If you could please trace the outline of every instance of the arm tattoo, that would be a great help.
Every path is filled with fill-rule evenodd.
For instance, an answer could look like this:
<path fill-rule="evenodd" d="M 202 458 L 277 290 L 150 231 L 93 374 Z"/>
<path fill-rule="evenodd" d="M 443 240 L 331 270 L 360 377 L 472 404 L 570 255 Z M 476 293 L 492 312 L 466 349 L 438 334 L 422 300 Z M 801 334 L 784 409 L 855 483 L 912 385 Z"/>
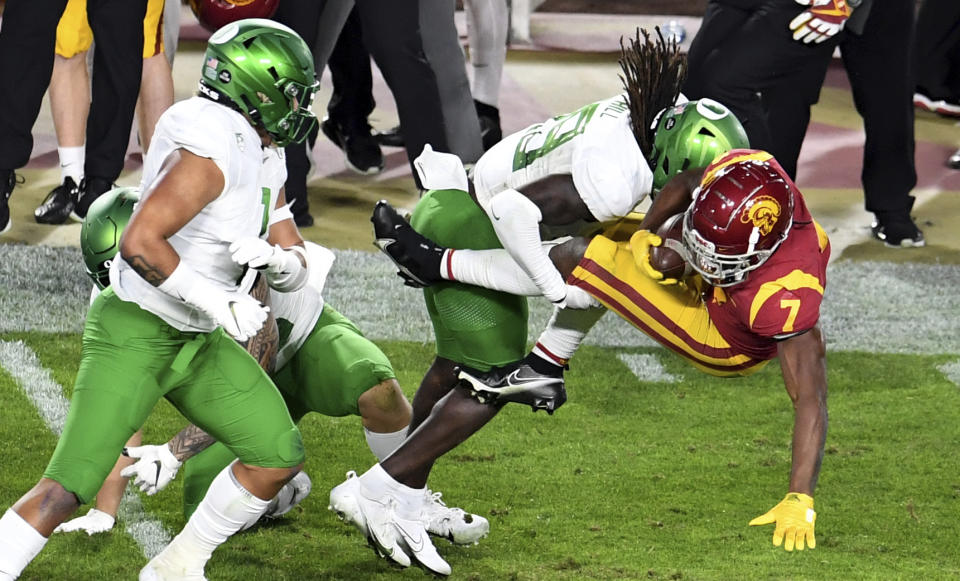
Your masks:
<path fill-rule="evenodd" d="M 127 261 L 134 271 L 145 280 L 154 286 L 159 286 L 169 278 L 160 272 L 156 267 L 152 265 L 141 255 L 137 255 L 132 257 Z"/>
<path fill-rule="evenodd" d="M 168 446 L 173 454 L 179 461 L 183 462 L 207 448 L 216 441 L 214 438 L 195 425 L 190 424 L 182 430 L 168 442 Z"/>
<path fill-rule="evenodd" d="M 256 359 L 260 365 L 268 374 L 274 371 L 279 343 L 279 332 L 273 313 L 269 312 L 268 317 L 260 331 L 246 342 L 245 346 L 248 353 Z M 258 276 L 250 293 L 252 297 L 256 299 L 266 306 L 270 306 L 269 297 L 269 289 L 263 276 Z"/>

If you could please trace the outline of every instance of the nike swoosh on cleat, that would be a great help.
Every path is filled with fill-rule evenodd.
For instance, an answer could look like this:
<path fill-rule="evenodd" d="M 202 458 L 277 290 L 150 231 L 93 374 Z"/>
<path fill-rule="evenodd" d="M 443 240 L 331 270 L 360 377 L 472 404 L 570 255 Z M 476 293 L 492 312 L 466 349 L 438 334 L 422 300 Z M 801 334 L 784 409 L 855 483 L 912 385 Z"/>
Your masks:
<path fill-rule="evenodd" d="M 424 542 L 421 534 L 418 534 L 416 539 L 399 523 L 395 521 L 394 525 L 399 531 L 413 552 L 416 553 L 420 552 L 423 548 Z"/>

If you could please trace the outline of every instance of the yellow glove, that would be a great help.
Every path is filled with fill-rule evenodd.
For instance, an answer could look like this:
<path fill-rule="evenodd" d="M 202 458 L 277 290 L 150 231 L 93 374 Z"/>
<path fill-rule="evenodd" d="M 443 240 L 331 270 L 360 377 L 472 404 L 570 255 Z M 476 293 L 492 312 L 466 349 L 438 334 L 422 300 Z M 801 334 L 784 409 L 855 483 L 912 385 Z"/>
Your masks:
<path fill-rule="evenodd" d="M 749 522 L 750 526 L 776 523 L 773 539 L 774 546 L 780 546 L 782 542 L 786 551 L 792 551 L 796 545 L 797 550 L 804 550 L 805 543 L 812 549 L 816 547 L 816 542 L 814 534 L 814 525 L 816 518 L 816 513 L 813 509 L 813 498 L 803 493 L 789 492 L 783 500 L 765 514 L 755 518 Z"/>
<path fill-rule="evenodd" d="M 631 236 L 629 244 L 636 264 L 642 273 L 654 280 L 663 285 L 670 285 L 677 284 L 678 280 L 674 278 L 664 278 L 664 274 L 653 268 L 650 262 L 650 248 L 660 246 L 663 242 L 661 237 L 647 230 L 638 230 Z"/>

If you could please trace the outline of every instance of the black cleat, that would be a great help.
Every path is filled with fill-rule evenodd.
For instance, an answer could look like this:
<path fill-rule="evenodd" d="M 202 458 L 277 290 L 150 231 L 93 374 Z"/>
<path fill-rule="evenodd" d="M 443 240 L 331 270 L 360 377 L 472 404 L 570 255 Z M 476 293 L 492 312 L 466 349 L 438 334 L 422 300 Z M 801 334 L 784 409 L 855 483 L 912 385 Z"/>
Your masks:
<path fill-rule="evenodd" d="M 385 164 L 382 152 L 379 144 L 372 134 L 370 126 L 364 123 L 354 128 L 350 128 L 327 117 L 320 125 L 322 131 L 328 138 L 344 152 L 348 167 L 359 174 L 366 175 L 376 174 L 383 170 Z"/>
<path fill-rule="evenodd" d="M 0 171 L 0 235 L 6 232 L 12 227 L 12 222 L 9 209 L 9 199 L 17 182 L 17 175 L 11 170 L 6 171 Z"/>
<path fill-rule="evenodd" d="M 398 275 L 403 278 L 408 286 L 424 287 L 444 281 L 440 274 L 443 253 L 446 249 L 437 245 L 414 230 L 387 201 L 381 200 L 376 204 L 371 220 L 374 226 L 375 238 L 375 245 L 391 259 L 399 268 Z"/>
<path fill-rule="evenodd" d="M 405 142 L 401 131 L 401 127 L 398 125 L 383 131 L 374 131 L 373 134 L 375 139 L 381 146 L 388 147 L 405 147 Z"/>
<path fill-rule="evenodd" d="M 912 248 L 925 246 L 925 239 L 923 233 L 916 225 L 910 215 L 884 215 L 871 225 L 871 231 L 874 237 L 883 242 L 887 247 L 896 248 Z"/>
<path fill-rule="evenodd" d="M 545 375 L 536 371 L 525 362 L 503 368 L 495 368 L 486 373 L 478 374 L 461 370 L 458 375 L 461 385 L 469 390 L 470 394 L 481 402 L 496 405 L 511 402 L 529 405 L 535 411 L 542 409 L 551 414 L 566 401 L 566 395 L 564 381 L 561 370 L 560 375 Z"/>
<path fill-rule="evenodd" d="M 949 168 L 960 170 L 960 149 L 959 149 L 951 155 L 947 160 L 947 164 Z"/>
<path fill-rule="evenodd" d="M 62 184 L 50 191 L 40 206 L 36 208 L 34 214 L 36 222 L 43 224 L 52 224 L 57 225 L 65 223 L 74 209 L 75 202 L 79 197 L 79 185 L 70 177 L 66 177 Z"/>
<path fill-rule="evenodd" d="M 86 177 L 81 180 L 78 192 L 78 196 L 74 203 L 74 207 L 70 213 L 70 217 L 75 221 L 82 222 L 91 204 L 103 194 L 115 187 L 111 180 L 98 177 Z"/>
<path fill-rule="evenodd" d="M 501 140 L 503 136 L 500 124 L 499 108 L 474 100 L 481 131 L 482 146 L 484 151 L 488 150 Z"/>

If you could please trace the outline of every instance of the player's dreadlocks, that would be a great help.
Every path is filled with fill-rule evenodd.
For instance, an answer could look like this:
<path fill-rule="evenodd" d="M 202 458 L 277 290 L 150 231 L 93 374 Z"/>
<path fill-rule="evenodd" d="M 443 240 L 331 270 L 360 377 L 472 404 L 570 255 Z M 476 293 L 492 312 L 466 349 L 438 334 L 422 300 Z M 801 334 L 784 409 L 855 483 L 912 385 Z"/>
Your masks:
<path fill-rule="evenodd" d="M 625 46 L 623 37 L 621 37 L 621 56 L 619 61 L 623 73 L 620 77 L 625 91 L 630 112 L 632 131 L 644 156 L 649 156 L 653 147 L 654 135 L 653 122 L 658 112 L 674 103 L 678 96 L 687 71 L 685 54 L 679 52 L 679 46 L 675 39 L 665 40 L 659 28 L 655 27 L 657 38 L 653 40 L 647 30 L 637 29 L 636 37 L 629 40 L 629 46 Z"/>

